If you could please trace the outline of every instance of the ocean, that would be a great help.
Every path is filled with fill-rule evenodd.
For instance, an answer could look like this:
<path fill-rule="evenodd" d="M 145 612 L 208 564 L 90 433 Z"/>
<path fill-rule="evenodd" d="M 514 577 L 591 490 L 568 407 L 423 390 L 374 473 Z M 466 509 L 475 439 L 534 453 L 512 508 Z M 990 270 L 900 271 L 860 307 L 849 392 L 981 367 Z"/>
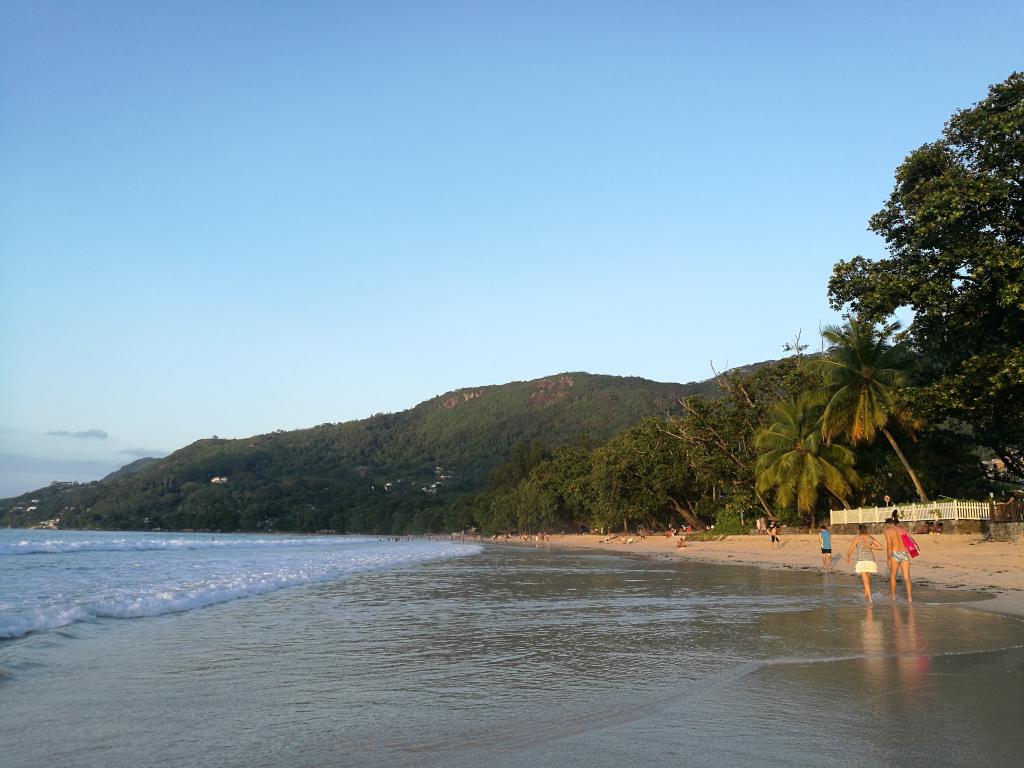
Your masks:
<path fill-rule="evenodd" d="M 786 572 L 595 552 L 366 537 L 318 537 L 30 531 L 0 531 L 0 759 L 4 766 L 267 766 L 622 766 L 643 765 L 918 766 L 953 765 L 1018 766 L 1024 741 L 1018 722 L 1024 697 L 1024 621 L 969 608 L 970 595 L 919 587 L 914 606 L 877 596 L 873 608 L 863 605 L 858 580 L 847 573 Z"/>

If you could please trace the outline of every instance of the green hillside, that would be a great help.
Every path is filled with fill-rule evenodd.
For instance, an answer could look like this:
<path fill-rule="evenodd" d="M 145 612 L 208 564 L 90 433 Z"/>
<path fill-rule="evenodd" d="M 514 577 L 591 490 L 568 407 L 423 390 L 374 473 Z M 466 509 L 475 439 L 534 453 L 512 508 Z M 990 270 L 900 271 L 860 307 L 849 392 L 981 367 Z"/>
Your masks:
<path fill-rule="evenodd" d="M 318 531 L 398 533 L 441 529 L 441 508 L 456 497 L 482 489 L 493 466 L 507 459 L 515 444 L 538 439 L 550 447 L 566 444 L 598 445 L 645 417 L 673 412 L 681 396 L 713 390 L 709 382 L 684 385 L 582 373 L 568 373 L 531 381 L 456 390 L 404 411 L 361 420 L 232 440 L 214 438 L 198 441 L 162 459 L 135 464 L 129 474 L 120 472 L 89 484 L 57 484 L 0 503 L 0 525 L 28 525 L 59 517 L 61 528 Z"/>
<path fill-rule="evenodd" d="M 145 466 L 159 459 L 152 457 L 144 457 L 129 463 L 110 473 L 102 479 L 106 481 L 118 479 L 140 472 Z"/>

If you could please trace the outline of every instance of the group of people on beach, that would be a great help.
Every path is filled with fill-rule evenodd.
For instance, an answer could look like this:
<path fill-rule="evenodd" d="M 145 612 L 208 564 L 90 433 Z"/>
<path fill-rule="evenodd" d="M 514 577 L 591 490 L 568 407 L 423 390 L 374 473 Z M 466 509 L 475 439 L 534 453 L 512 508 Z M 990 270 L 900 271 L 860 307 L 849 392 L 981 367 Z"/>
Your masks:
<path fill-rule="evenodd" d="M 891 598 L 896 599 L 896 589 L 897 573 L 901 571 L 905 585 L 907 601 L 912 603 L 912 584 L 910 576 L 910 562 L 912 555 L 916 556 L 916 544 L 899 519 L 898 511 L 894 510 L 892 516 L 885 521 L 884 535 L 886 555 L 889 572 L 889 589 Z M 856 554 L 855 572 L 861 574 L 866 601 L 873 602 L 870 584 L 870 575 L 879 572 L 874 553 L 883 549 L 882 544 L 868 532 L 867 524 L 859 524 L 857 535 L 851 543 L 846 556 L 849 563 Z M 826 526 L 822 524 L 822 531 L 820 535 L 824 566 L 826 556 L 828 560 L 827 567 L 831 567 L 831 546 L 830 537 Z"/>

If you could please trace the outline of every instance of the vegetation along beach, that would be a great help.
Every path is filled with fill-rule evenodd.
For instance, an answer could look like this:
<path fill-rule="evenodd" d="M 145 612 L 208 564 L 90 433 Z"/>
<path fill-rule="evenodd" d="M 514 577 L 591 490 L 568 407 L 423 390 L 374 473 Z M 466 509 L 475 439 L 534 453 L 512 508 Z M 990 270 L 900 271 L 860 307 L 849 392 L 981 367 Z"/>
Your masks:
<path fill-rule="evenodd" d="M 1 283 L 0 500 L 0 763 L 6 768 L 292 768 L 728 766 L 1020 766 L 1024 760 L 1024 124 L 1024 72 L 1019 71 L 1024 11 L 1012 4 L 812 5 L 395 3 L 56 4 L 0 2 Z"/>

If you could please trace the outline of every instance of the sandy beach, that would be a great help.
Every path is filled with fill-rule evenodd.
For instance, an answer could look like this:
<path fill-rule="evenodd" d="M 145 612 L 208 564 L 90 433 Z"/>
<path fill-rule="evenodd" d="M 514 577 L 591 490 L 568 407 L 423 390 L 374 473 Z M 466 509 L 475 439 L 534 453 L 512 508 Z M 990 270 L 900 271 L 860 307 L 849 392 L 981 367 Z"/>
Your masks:
<path fill-rule="evenodd" d="M 991 595 L 993 599 L 971 603 L 971 607 L 1024 617 L 1024 546 L 1020 543 L 984 540 L 981 535 L 934 534 L 915 536 L 922 554 L 912 562 L 911 577 L 914 582 L 939 587 L 979 591 Z M 606 537 L 589 534 L 576 535 L 552 535 L 550 545 L 559 547 L 590 548 L 657 556 L 672 556 L 717 563 L 738 564 L 781 569 L 818 570 L 822 568 L 818 536 L 814 534 L 783 534 L 781 547 L 771 548 L 768 535 L 731 536 L 711 541 L 687 540 L 684 548 L 677 547 L 680 538 L 654 534 L 645 538 L 620 536 L 612 542 L 602 543 Z M 845 562 L 845 555 L 853 536 L 833 536 L 834 571 L 853 574 L 853 564 Z M 887 577 L 886 567 L 880 563 L 880 580 Z"/>

